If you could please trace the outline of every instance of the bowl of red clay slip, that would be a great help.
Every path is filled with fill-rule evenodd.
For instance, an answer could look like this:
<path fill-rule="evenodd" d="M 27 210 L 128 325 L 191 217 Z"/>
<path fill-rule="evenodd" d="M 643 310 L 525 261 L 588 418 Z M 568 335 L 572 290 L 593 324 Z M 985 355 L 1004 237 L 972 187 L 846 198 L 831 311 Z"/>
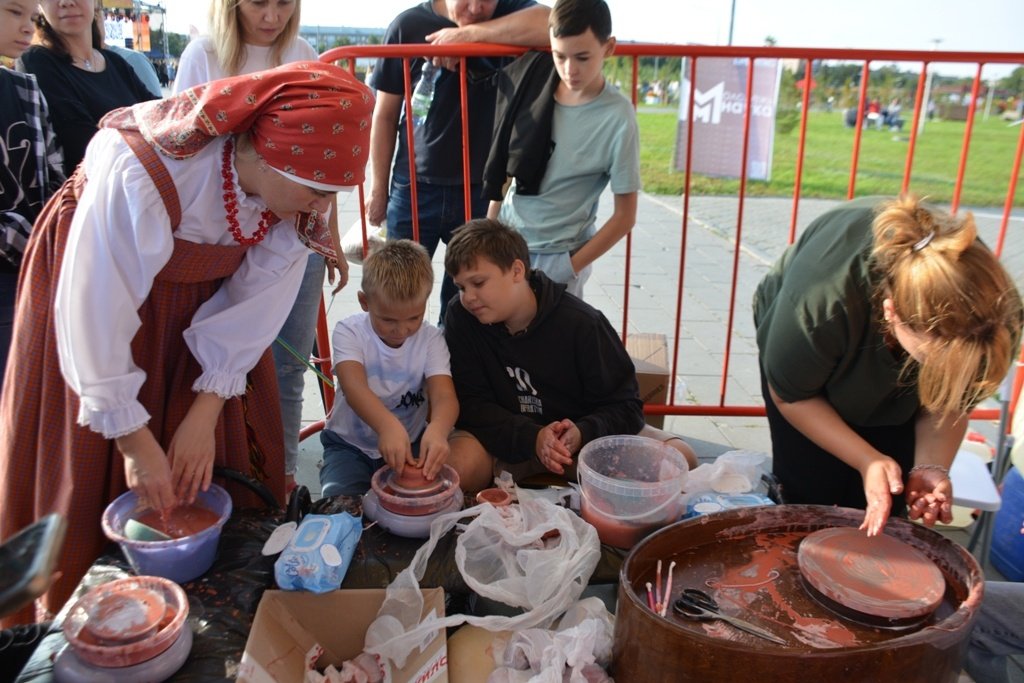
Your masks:
<path fill-rule="evenodd" d="M 159 576 L 178 583 L 186 583 L 205 573 L 213 564 L 216 558 L 221 532 L 232 511 L 232 499 L 226 490 L 212 483 L 208 490 L 199 492 L 193 504 L 178 506 L 168 511 L 155 511 L 143 504 L 133 491 L 128 491 L 113 501 L 105 510 L 101 520 L 101 525 L 107 537 L 118 543 L 137 575 L 144 576 Z M 142 540 L 128 536 L 124 528 L 132 519 L 170 538 L 164 540 Z"/>
<path fill-rule="evenodd" d="M 188 612 L 188 602 L 184 590 L 172 581 L 160 577 L 143 576 L 121 579 L 98 586 L 87 593 L 72 607 L 63 625 L 64 635 L 78 658 L 87 664 L 105 668 L 133 666 L 157 657 L 169 649 L 182 635 Z"/>

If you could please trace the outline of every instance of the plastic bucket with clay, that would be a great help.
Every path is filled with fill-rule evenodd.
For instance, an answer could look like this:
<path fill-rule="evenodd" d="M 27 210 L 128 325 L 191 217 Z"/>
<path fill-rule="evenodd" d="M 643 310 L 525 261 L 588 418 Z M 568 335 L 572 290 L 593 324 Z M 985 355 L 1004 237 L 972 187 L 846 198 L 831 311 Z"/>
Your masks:
<path fill-rule="evenodd" d="M 204 574 L 212 565 L 215 559 L 221 532 L 232 511 L 231 497 L 223 488 L 212 483 L 208 491 L 197 493 L 196 503 L 218 514 L 218 521 L 213 525 L 194 534 L 175 539 L 159 541 L 141 541 L 128 538 L 124 535 L 124 527 L 127 521 L 141 512 L 139 499 L 134 492 L 129 491 L 116 498 L 106 509 L 102 517 L 102 526 L 107 537 L 119 544 L 123 552 L 137 574 L 163 577 L 178 583 L 187 582 Z"/>

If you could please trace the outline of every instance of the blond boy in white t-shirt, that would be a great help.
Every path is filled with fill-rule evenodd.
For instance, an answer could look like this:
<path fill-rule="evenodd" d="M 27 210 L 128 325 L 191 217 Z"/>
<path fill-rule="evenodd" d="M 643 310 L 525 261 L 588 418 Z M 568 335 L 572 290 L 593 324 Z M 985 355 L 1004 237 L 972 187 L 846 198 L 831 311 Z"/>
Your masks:
<path fill-rule="evenodd" d="M 364 312 L 339 321 L 332 335 L 333 361 L 339 387 L 338 398 L 320 439 L 324 447 L 324 463 L 320 475 L 323 496 L 360 495 L 369 491 L 372 473 L 387 463 L 400 475 L 405 467 L 422 467 L 424 476 L 431 481 L 449 457 L 448 436 L 458 415 L 458 404 L 451 375 L 448 349 L 441 331 L 423 321 L 427 302 L 434 279 L 429 256 L 422 246 L 409 240 L 390 241 L 371 253 L 365 261 L 358 300 Z"/>

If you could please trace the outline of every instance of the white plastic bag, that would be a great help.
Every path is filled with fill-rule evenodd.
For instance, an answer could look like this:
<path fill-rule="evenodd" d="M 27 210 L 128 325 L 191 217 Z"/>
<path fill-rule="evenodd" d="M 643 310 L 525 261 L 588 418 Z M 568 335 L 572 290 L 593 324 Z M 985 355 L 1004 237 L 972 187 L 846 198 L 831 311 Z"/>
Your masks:
<path fill-rule="evenodd" d="M 685 489 L 687 500 L 696 495 L 708 492 L 727 494 L 745 493 L 753 490 L 760 482 L 762 464 L 766 459 L 766 454 L 754 451 L 737 450 L 723 453 L 712 463 L 703 464 L 690 471 Z"/>
<path fill-rule="evenodd" d="M 529 629 L 514 633 L 506 639 L 497 639 L 493 647 L 496 668 L 489 678 L 487 683 L 509 683 L 513 681 L 528 683 L 583 683 L 595 680 L 610 680 L 604 672 L 611 660 L 614 624 L 613 618 L 600 599 L 593 597 L 575 602 L 561 619 L 557 630 Z"/>
<path fill-rule="evenodd" d="M 430 537 L 417 552 L 408 568 L 402 571 L 387 589 L 385 599 L 376 619 L 367 630 L 365 650 L 390 660 L 398 667 L 403 666 L 412 651 L 446 628 L 467 623 L 493 631 L 519 631 L 536 627 L 547 628 L 579 598 L 600 558 L 600 546 L 595 529 L 570 511 L 542 498 L 499 508 L 486 504 L 440 516 L 432 522 Z M 523 608 L 524 613 L 514 616 L 473 616 L 457 614 L 420 623 L 423 601 L 418 582 L 424 573 L 430 556 L 442 536 L 464 519 L 474 517 L 456 542 L 455 561 L 468 587 L 480 596 Z"/>
<path fill-rule="evenodd" d="M 357 265 L 362 265 L 364 257 L 363 252 L 363 219 L 357 219 L 341 238 L 341 249 L 346 259 L 351 263 Z M 368 249 L 367 254 L 386 242 L 386 225 L 375 227 L 367 225 L 366 229 L 367 245 Z"/>

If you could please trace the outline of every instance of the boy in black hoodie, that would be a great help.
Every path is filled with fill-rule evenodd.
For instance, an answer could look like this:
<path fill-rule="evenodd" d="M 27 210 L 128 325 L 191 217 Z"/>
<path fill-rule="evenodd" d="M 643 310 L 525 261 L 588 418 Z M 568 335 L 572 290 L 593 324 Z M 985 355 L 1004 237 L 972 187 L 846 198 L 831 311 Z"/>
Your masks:
<path fill-rule="evenodd" d="M 464 490 L 473 491 L 490 485 L 497 465 L 517 465 L 511 469 L 522 476 L 544 470 L 563 475 L 583 445 L 600 436 L 634 433 L 668 442 L 685 456 L 691 468 L 698 464 L 692 448 L 676 436 L 645 425 L 633 363 L 615 331 L 602 313 L 564 290 L 565 286 L 530 268 L 527 243 L 519 233 L 492 219 L 475 219 L 456 230 L 446 250 L 445 267 L 461 293 L 448 304 L 444 331 L 450 351 L 452 374 L 460 404 L 460 415 L 450 443 L 449 465 L 457 461 Z"/>

